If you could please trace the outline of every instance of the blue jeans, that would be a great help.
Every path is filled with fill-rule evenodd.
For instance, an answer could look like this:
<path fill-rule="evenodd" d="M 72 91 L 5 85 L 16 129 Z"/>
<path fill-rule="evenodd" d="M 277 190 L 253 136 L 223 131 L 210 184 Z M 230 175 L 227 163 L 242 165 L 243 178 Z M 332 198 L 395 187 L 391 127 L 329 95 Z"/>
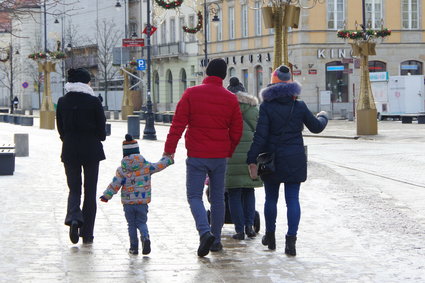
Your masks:
<path fill-rule="evenodd" d="M 132 249 L 138 249 L 138 245 L 139 241 L 138 240 L 137 229 L 139 230 L 141 235 L 143 239 L 149 239 L 149 234 L 147 224 L 148 204 L 124 204 L 123 207 L 128 225 L 128 231 L 130 239 L 130 244 Z"/>
<path fill-rule="evenodd" d="M 222 227 L 224 223 L 225 210 L 224 193 L 224 182 L 226 167 L 226 158 L 198 158 L 188 157 L 186 160 L 186 177 L 187 197 L 190 208 L 196 224 L 196 227 L 200 236 L 210 231 L 216 238 L 215 243 L 220 243 Z M 211 228 L 208 222 L 207 213 L 203 201 L 204 183 L 207 175 L 209 176 L 210 188 L 210 193 L 211 211 L 210 218 Z"/>
<path fill-rule="evenodd" d="M 228 195 L 229 207 L 232 221 L 234 224 L 236 233 L 244 233 L 244 226 L 253 226 L 254 222 L 255 212 L 255 197 L 254 188 L 232 188 L 228 190 Z"/>
<path fill-rule="evenodd" d="M 300 183 L 285 183 L 285 198 L 287 209 L 287 216 L 288 230 L 286 235 L 290 235 L 293 236 L 297 235 L 298 226 L 300 221 L 301 211 L 299 201 L 299 197 Z M 279 196 L 279 191 L 280 183 L 272 183 L 264 182 L 265 191 L 266 197 L 264 209 L 265 220 L 266 224 L 266 232 L 275 232 L 276 228 L 277 207 L 277 203 Z"/>

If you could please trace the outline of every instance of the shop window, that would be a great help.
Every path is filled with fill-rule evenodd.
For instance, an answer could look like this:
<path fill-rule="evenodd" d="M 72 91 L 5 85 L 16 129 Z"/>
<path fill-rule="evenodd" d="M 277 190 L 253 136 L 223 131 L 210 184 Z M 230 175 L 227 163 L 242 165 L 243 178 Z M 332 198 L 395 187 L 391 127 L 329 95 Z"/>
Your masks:
<path fill-rule="evenodd" d="M 186 89 L 187 87 L 187 77 L 185 69 L 182 68 L 180 72 L 180 85 L 179 87 L 180 97 Z"/>
<path fill-rule="evenodd" d="M 256 85 L 255 92 L 255 96 L 259 97 L 259 93 L 263 87 L 263 70 L 262 66 L 258 66 L 256 67 L 255 68 L 255 81 Z"/>
<path fill-rule="evenodd" d="M 172 74 L 170 70 L 167 70 L 166 74 L 166 82 L 167 82 L 166 87 L 166 91 L 167 97 L 166 102 L 169 103 L 173 103 L 173 78 Z"/>
<path fill-rule="evenodd" d="M 422 62 L 417 61 L 413 60 L 409 60 L 401 63 L 400 68 L 400 74 L 403 75 L 422 75 L 423 73 L 423 66 Z"/>
<path fill-rule="evenodd" d="M 369 72 L 386 72 L 386 63 L 381 61 L 370 61 L 368 62 Z"/>
<path fill-rule="evenodd" d="M 344 64 L 339 61 L 334 61 L 326 64 L 326 90 L 331 91 L 331 102 L 334 103 L 349 102 L 348 85 L 348 74 L 343 71 L 348 69 L 348 64 Z"/>
<path fill-rule="evenodd" d="M 246 92 L 248 92 L 248 70 L 246 69 L 242 69 L 242 80 L 241 80 L 245 88 Z"/>
<path fill-rule="evenodd" d="M 154 81 L 153 88 L 153 97 L 154 103 L 158 103 L 160 102 L 159 87 L 159 77 L 158 72 L 155 71 L 153 74 L 153 83 Z"/>
<path fill-rule="evenodd" d="M 236 73 L 235 68 L 231 67 L 231 69 L 230 67 L 228 72 L 229 74 L 229 78 L 237 76 L 236 75 Z"/>

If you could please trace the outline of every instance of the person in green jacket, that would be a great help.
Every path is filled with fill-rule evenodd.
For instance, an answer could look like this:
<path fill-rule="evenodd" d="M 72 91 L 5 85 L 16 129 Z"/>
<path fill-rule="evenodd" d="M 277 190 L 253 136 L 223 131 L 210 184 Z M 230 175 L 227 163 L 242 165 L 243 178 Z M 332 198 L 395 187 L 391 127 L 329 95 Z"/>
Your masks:
<path fill-rule="evenodd" d="M 228 193 L 228 202 L 231 218 L 234 224 L 236 233 L 232 236 L 234 239 L 241 240 L 245 239 L 245 235 L 250 238 L 255 237 L 256 233 L 253 228 L 255 213 L 255 197 L 254 188 L 263 186 L 262 182 L 258 179 L 252 180 L 246 167 L 246 156 L 251 144 L 256 126 L 259 113 L 258 106 L 258 102 L 257 98 L 246 93 L 244 86 L 240 82 L 238 78 L 232 77 L 230 80 L 230 85 L 226 88 L 237 96 L 243 118 L 243 132 L 242 137 L 232 157 L 228 160 L 226 176 L 226 189 Z"/>

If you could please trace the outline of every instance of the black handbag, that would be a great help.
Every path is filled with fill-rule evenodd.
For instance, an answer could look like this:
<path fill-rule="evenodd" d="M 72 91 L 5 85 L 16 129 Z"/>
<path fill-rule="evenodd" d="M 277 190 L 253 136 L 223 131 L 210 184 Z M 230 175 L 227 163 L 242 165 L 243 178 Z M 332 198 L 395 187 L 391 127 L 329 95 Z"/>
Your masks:
<path fill-rule="evenodd" d="M 261 176 L 273 173 L 275 172 L 274 153 L 272 152 L 266 152 L 259 154 L 257 158 L 257 172 L 258 176 Z"/>
<path fill-rule="evenodd" d="M 257 162 L 257 175 L 261 177 L 265 175 L 267 175 L 271 174 L 275 172 L 275 156 L 274 152 L 263 152 L 258 155 L 256 160 Z M 285 124 L 285 126 L 283 131 L 279 138 L 282 138 L 285 133 L 286 127 L 292 115 L 293 110 L 295 102 L 295 99 L 292 105 L 290 113 Z"/>

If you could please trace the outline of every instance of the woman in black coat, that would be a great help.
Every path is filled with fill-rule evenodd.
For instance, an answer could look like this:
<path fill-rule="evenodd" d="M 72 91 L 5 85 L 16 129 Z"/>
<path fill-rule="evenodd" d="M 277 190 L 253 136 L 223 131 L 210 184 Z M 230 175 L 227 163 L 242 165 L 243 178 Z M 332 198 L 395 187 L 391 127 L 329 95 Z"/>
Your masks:
<path fill-rule="evenodd" d="M 299 195 L 300 183 L 305 181 L 307 176 L 307 163 L 302 134 L 304 124 L 312 133 L 319 133 L 324 130 L 328 121 L 326 112 L 321 112 L 315 117 L 309 110 L 304 102 L 297 99 L 301 91 L 301 86 L 297 83 L 291 81 L 291 74 L 289 68 L 283 65 L 278 68 L 273 72 L 270 85 L 261 91 L 263 102 L 260 106 L 259 118 L 253 140 L 247 158 L 251 178 L 258 178 L 256 160 L 258 155 L 263 152 L 274 152 L 276 172 L 261 177 L 264 182 L 266 197 L 264 210 L 266 226 L 266 233 L 262 240 L 263 245 L 267 245 L 270 250 L 276 249 L 275 238 L 278 194 L 281 182 L 285 184 L 285 197 L 287 209 L 288 230 L 286 234 L 285 254 L 296 256 L 295 243 L 301 213 L 299 201 Z"/>
<path fill-rule="evenodd" d="M 80 68 L 68 70 L 68 83 L 65 84 L 66 95 L 58 99 L 56 116 L 57 128 L 61 139 L 63 143 L 62 148 L 61 159 L 64 164 L 69 190 L 67 210 L 65 221 L 65 225 L 70 226 L 70 238 L 73 243 L 78 243 L 79 236 L 83 237 L 83 243 L 89 244 L 93 242 L 93 232 L 96 213 L 96 193 L 98 176 L 99 162 L 105 158 L 102 142 L 106 137 L 105 124 L 106 120 L 100 100 L 95 96 L 93 91 L 89 84 L 90 80 L 90 74 L 86 69 Z M 82 211 L 80 208 L 82 188 L 82 169 L 84 172 L 84 199 Z"/>

